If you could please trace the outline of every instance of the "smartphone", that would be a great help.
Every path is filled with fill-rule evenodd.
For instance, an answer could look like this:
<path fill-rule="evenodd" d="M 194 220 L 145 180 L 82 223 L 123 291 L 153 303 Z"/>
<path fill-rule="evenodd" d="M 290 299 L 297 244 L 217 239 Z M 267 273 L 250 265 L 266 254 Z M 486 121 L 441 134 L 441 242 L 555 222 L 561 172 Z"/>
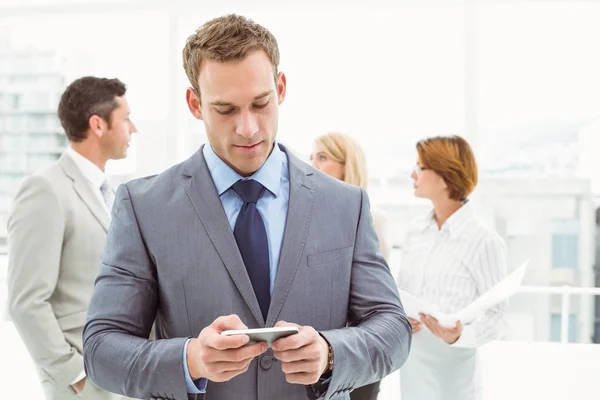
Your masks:
<path fill-rule="evenodd" d="M 251 338 L 249 344 L 260 342 L 266 342 L 270 347 L 272 342 L 285 337 L 299 333 L 298 327 L 274 327 L 272 328 L 263 328 L 239 330 L 230 330 L 224 331 L 220 334 L 224 336 L 247 335 Z"/>

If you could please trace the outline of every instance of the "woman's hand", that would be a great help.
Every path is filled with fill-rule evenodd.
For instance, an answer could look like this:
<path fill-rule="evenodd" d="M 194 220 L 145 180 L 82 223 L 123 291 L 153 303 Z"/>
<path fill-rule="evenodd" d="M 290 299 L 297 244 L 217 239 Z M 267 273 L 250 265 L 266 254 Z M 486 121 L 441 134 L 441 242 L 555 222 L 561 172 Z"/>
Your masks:
<path fill-rule="evenodd" d="M 419 321 L 410 317 L 408 318 L 411 325 L 413 334 L 415 334 L 419 332 L 422 328 L 422 323 Z"/>
<path fill-rule="evenodd" d="M 460 338 L 462 331 L 462 326 L 460 322 L 461 321 L 457 321 L 455 327 L 451 328 L 447 328 L 440 325 L 438 321 L 433 317 L 429 315 L 420 314 L 421 320 L 424 325 L 436 336 L 440 338 L 449 344 L 453 344 Z"/>

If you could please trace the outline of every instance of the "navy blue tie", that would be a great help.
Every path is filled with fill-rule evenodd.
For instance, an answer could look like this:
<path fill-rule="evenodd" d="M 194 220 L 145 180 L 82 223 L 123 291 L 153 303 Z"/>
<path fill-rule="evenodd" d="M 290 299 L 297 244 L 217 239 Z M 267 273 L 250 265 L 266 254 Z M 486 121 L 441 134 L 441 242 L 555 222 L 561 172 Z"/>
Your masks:
<path fill-rule="evenodd" d="M 265 191 L 264 186 L 255 180 L 240 180 L 231 187 L 241 198 L 244 202 L 236 221 L 234 229 L 234 235 L 261 310 L 263 316 L 266 321 L 270 303 L 270 281 L 269 248 L 267 235 L 264 222 L 255 204 Z"/>

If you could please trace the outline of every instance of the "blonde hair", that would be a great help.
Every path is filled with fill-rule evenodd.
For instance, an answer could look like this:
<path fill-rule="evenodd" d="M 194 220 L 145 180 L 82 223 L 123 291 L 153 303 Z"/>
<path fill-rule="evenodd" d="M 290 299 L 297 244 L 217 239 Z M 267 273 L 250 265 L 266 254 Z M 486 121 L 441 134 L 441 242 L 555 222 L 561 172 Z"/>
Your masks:
<path fill-rule="evenodd" d="M 242 61 L 251 51 L 258 50 L 264 51 L 270 60 L 274 70 L 274 77 L 277 77 L 280 57 L 277 41 L 270 31 L 251 20 L 239 15 L 232 14 L 210 20 L 197 29 L 187 40 L 183 52 L 183 63 L 186 74 L 197 96 L 200 97 L 200 91 L 198 82 L 200 65 L 203 60 L 212 60 L 224 63 Z"/>
<path fill-rule="evenodd" d="M 344 134 L 332 132 L 317 137 L 315 141 L 317 144 L 321 145 L 326 156 L 339 163 L 344 164 L 344 182 L 362 187 L 366 190 L 368 185 L 368 174 L 365 155 L 360 145 L 352 138 Z"/>

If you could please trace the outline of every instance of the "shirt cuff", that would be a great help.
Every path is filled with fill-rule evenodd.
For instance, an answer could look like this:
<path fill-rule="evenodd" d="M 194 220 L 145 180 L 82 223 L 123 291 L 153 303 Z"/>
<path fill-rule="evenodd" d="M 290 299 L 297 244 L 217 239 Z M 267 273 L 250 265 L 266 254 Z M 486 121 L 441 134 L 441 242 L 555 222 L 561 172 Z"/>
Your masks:
<path fill-rule="evenodd" d="M 329 384 L 331 380 L 331 376 L 325 379 L 323 378 L 319 378 L 319 384 L 323 385 L 328 384 Z"/>
<path fill-rule="evenodd" d="M 461 335 L 458 340 L 454 343 L 450 345 L 451 347 L 462 348 L 476 348 L 476 336 L 475 331 L 472 326 L 466 325 L 463 327 Z"/>
<path fill-rule="evenodd" d="M 327 392 L 332 378 L 331 374 L 326 374 L 329 375 L 327 378 L 320 377 L 317 383 L 311 385 L 309 390 L 311 390 L 313 395 L 315 399 L 319 399 L 323 397 L 326 393 Z M 310 393 L 309 396 L 310 398 Z"/>
<path fill-rule="evenodd" d="M 184 370 L 185 380 L 187 393 L 192 394 L 202 394 L 206 393 L 206 389 L 208 381 L 206 378 L 201 378 L 194 381 L 191 377 L 187 365 L 187 348 L 188 344 L 191 339 L 187 339 L 184 346 L 183 357 L 183 361 L 182 359 Z"/>
<path fill-rule="evenodd" d="M 77 376 L 70 384 L 71 385 L 73 385 L 79 382 L 85 378 L 86 378 L 86 375 L 85 370 L 82 370 Z"/>

